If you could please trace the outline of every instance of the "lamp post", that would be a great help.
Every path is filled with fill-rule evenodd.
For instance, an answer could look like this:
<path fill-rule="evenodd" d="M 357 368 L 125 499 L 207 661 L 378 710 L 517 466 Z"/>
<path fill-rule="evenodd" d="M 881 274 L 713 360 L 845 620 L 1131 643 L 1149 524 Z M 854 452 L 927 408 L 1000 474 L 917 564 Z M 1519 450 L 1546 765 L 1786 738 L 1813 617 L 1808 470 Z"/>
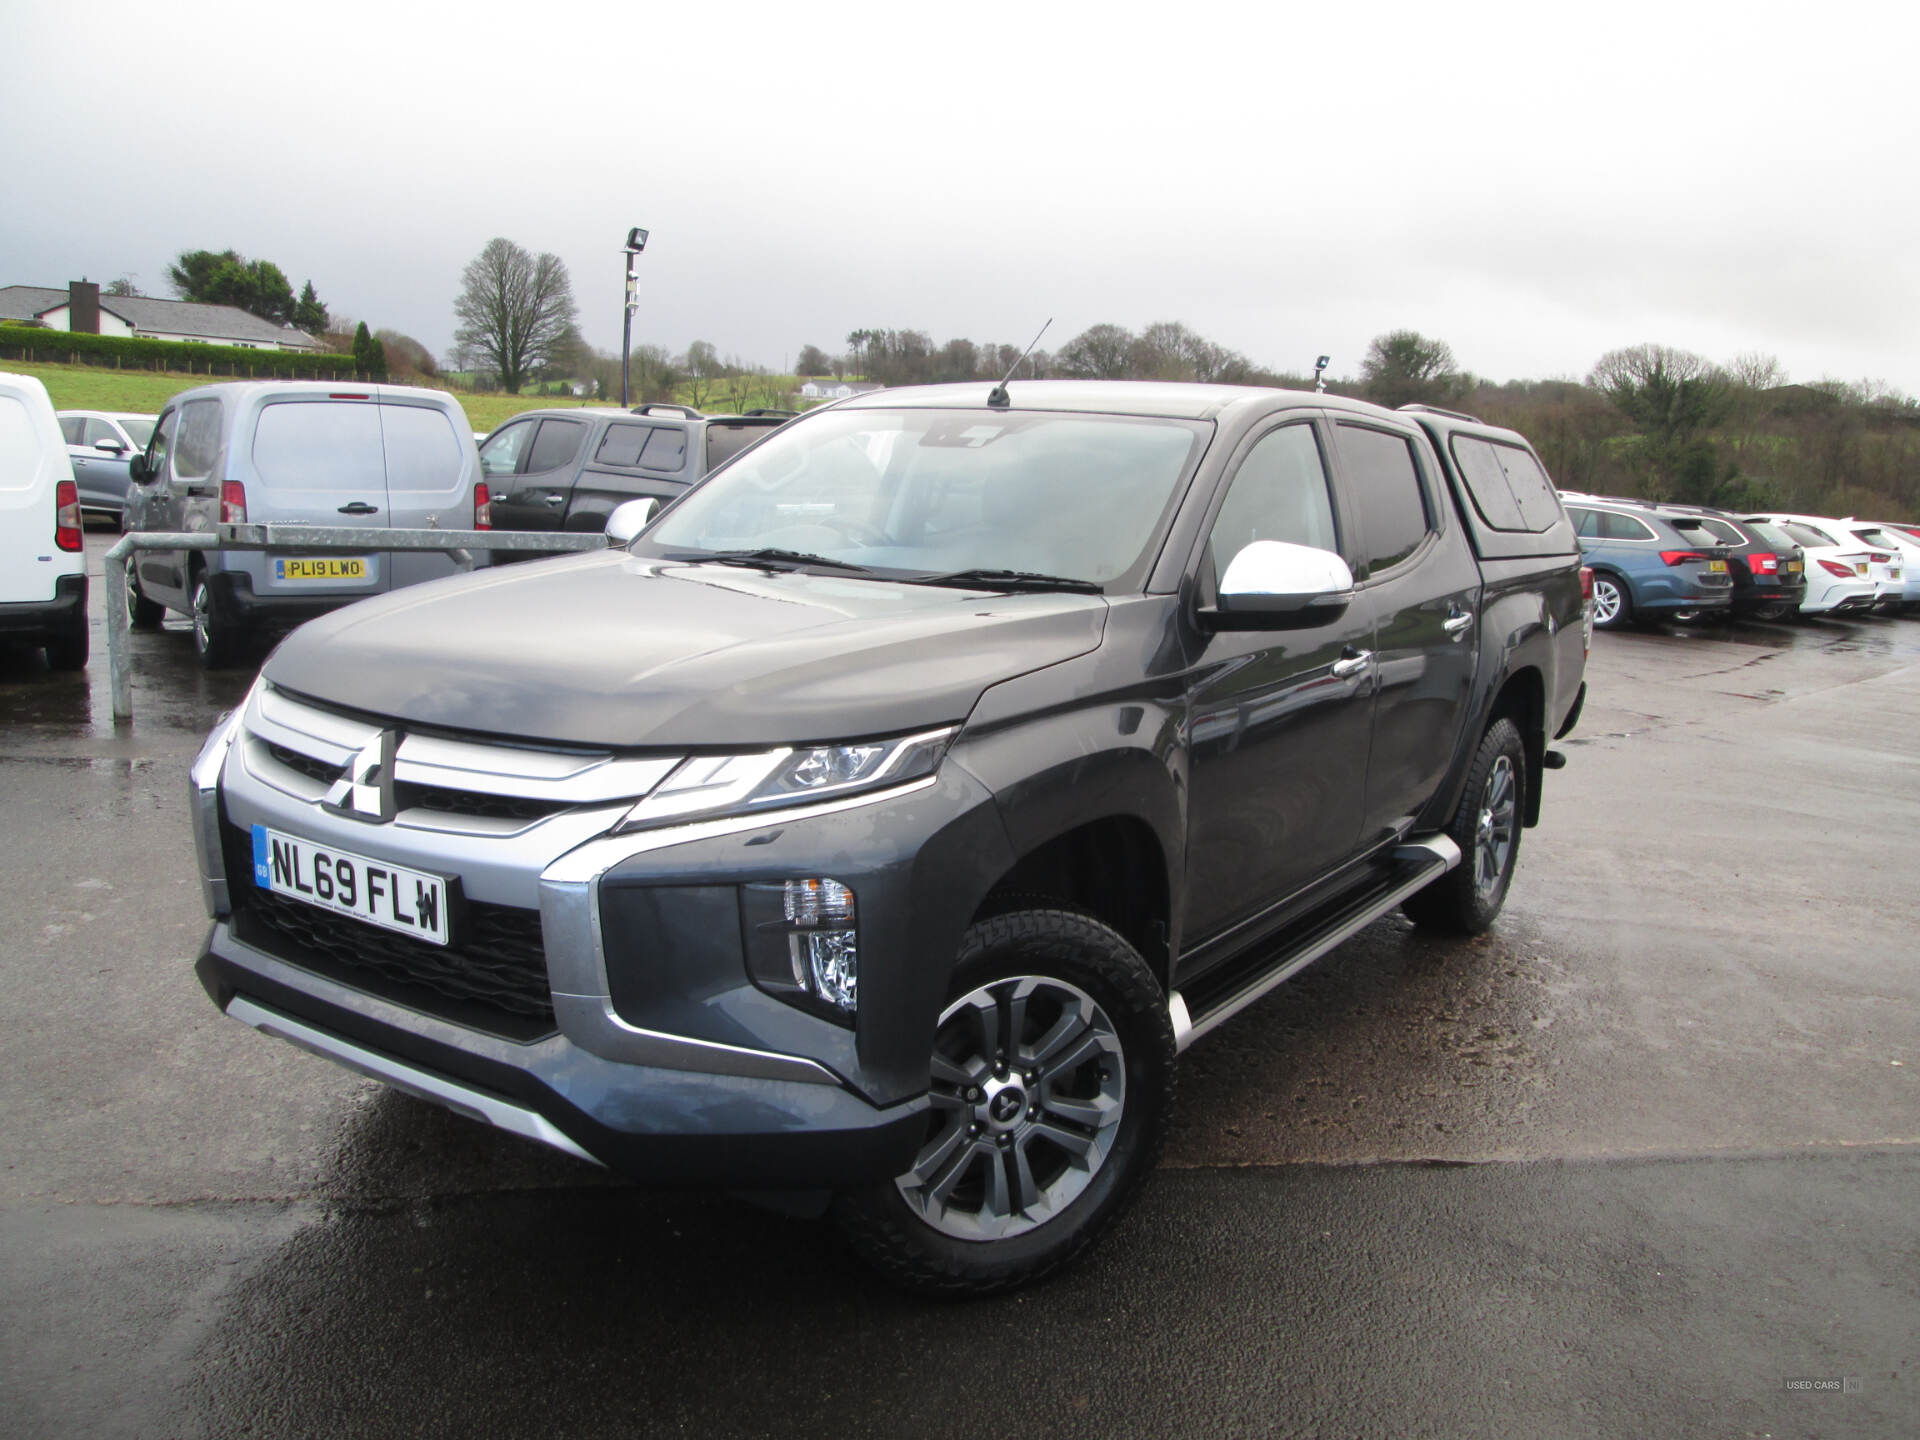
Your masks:
<path fill-rule="evenodd" d="M 623 251 L 625 259 L 625 282 L 623 328 L 621 407 L 630 406 L 629 379 L 631 344 L 631 324 L 636 302 L 634 259 L 644 250 L 649 233 L 645 228 L 633 227 L 630 231 Z"/>

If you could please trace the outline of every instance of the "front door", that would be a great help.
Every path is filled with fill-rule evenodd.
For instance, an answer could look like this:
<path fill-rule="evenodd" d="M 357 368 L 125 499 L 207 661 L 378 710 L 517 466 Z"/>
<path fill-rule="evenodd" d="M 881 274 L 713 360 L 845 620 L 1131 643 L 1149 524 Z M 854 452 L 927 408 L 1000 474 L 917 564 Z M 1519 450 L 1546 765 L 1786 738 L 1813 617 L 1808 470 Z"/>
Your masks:
<path fill-rule="evenodd" d="M 1207 637 L 1188 694 L 1191 771 L 1185 946 L 1201 945 L 1291 895 L 1351 858 L 1358 846 L 1369 746 L 1374 676 L 1364 658 L 1372 647 L 1372 614 L 1363 595 L 1341 615 L 1306 629 L 1218 632 Z M 1282 540 L 1351 555 L 1336 521 L 1320 425 L 1298 419 L 1256 436 L 1239 460 L 1212 523 L 1198 583 L 1210 592 L 1235 555 L 1254 540 Z"/>

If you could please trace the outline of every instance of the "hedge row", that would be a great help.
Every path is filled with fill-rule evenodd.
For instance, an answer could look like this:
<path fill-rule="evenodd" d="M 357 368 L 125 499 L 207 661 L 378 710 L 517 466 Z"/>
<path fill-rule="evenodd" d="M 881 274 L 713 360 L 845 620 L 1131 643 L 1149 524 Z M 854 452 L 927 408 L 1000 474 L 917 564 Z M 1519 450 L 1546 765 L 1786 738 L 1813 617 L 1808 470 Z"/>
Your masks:
<path fill-rule="evenodd" d="M 282 351 L 69 332 L 30 326 L 0 324 L 0 357 L 242 378 L 257 376 L 357 378 L 352 355 L 329 352 Z"/>

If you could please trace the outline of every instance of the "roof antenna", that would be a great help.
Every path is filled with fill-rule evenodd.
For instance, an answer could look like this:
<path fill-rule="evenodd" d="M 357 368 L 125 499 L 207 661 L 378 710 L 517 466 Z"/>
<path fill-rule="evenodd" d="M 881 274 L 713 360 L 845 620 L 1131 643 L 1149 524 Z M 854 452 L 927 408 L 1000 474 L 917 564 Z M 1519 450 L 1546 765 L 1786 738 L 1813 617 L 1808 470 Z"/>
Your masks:
<path fill-rule="evenodd" d="M 1010 398 L 1006 387 L 1021 363 L 1025 361 L 1052 322 L 1051 316 L 1042 327 L 1003 378 L 988 395 L 986 403 L 989 407 L 1004 408 L 1010 406 Z"/>
<path fill-rule="evenodd" d="M 1325 393 L 1326 385 L 1324 378 L 1324 372 L 1330 362 L 1330 356 L 1323 354 L 1318 356 L 1315 367 L 1315 393 Z"/>

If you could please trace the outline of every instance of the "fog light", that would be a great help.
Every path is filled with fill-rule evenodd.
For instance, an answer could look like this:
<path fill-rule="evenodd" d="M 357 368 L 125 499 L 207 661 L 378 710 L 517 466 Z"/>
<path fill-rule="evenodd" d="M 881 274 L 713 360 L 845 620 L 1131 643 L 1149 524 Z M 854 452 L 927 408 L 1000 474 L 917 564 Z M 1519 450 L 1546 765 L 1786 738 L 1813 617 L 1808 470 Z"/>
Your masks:
<path fill-rule="evenodd" d="M 748 968 L 755 982 L 763 989 L 799 1006 L 850 1026 L 858 1007 L 858 940 L 856 899 L 850 887 L 834 879 L 814 877 L 770 883 L 749 883 L 741 889 L 744 928 L 748 939 Z"/>

